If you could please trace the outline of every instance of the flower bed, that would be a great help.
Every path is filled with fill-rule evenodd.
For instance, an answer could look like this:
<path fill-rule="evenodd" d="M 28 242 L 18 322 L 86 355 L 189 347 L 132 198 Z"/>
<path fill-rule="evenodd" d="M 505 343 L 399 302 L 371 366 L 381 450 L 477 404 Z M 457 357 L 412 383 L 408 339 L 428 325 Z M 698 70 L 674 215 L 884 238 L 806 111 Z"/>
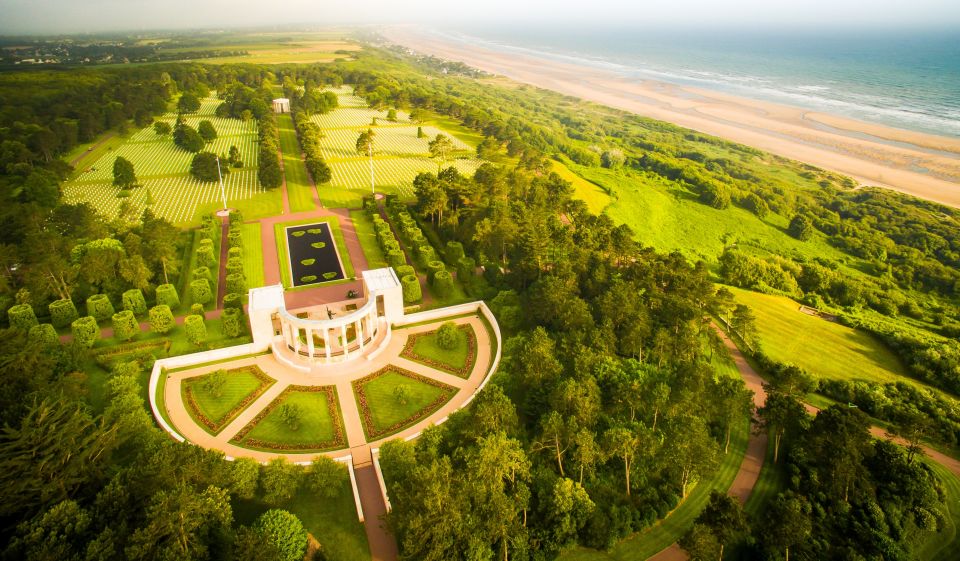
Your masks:
<path fill-rule="evenodd" d="M 196 379 L 184 381 L 182 393 L 184 400 L 193 419 L 203 426 L 211 434 L 217 434 L 254 401 L 262 395 L 276 381 L 267 375 L 257 365 L 252 365 L 225 371 L 227 376 L 243 372 L 253 375 L 261 383 L 258 387 L 247 395 L 232 409 L 216 420 L 210 419 L 202 410 L 196 400 L 192 386 L 197 383 L 202 376 Z"/>
<path fill-rule="evenodd" d="M 432 368 L 464 378 L 469 378 L 476 363 L 477 347 L 477 337 L 471 325 L 458 325 L 459 330 L 465 333 L 467 345 L 467 356 L 463 367 L 457 368 L 454 365 L 419 354 L 414 350 L 419 339 L 437 334 L 437 330 L 429 332 L 416 333 L 409 336 L 406 344 L 399 356 L 409 360 L 423 364 Z"/>
<path fill-rule="evenodd" d="M 306 386 L 290 385 L 277 398 L 265 407 L 245 426 L 235 435 L 231 439 L 231 443 L 250 448 L 280 451 L 323 451 L 337 449 L 346 447 L 345 431 L 342 420 L 335 386 Z M 283 443 L 245 438 L 248 434 L 276 408 L 280 406 L 288 395 L 295 392 L 323 393 L 325 398 L 334 434 L 332 438 L 326 441 L 295 443 Z"/>
<path fill-rule="evenodd" d="M 351 383 L 356 396 L 364 427 L 368 440 L 374 440 L 397 432 L 417 422 L 433 413 L 457 393 L 457 388 L 438 381 L 395 366 L 390 365 Z M 389 373 L 394 373 L 443 390 L 434 400 L 411 415 L 386 427 L 377 427 L 373 416 L 365 386 L 372 381 Z"/>

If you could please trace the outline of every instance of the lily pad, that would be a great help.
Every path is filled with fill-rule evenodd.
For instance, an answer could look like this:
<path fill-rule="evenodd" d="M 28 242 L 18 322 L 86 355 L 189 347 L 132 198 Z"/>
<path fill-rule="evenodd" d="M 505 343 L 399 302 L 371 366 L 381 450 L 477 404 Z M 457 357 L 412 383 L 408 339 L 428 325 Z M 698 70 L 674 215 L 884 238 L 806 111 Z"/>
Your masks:
<path fill-rule="evenodd" d="M 322 229 L 318 228 L 312 228 L 307 230 L 307 232 L 311 234 L 317 235 L 322 233 Z"/>
<path fill-rule="evenodd" d="M 313 282 L 317 280 L 317 276 L 313 275 L 308 275 L 300 278 L 301 281 L 305 283 L 309 283 Z"/>
<path fill-rule="evenodd" d="M 313 242 L 315 243 L 311 243 L 311 247 L 318 249 L 322 249 L 326 246 L 326 242 Z"/>
<path fill-rule="evenodd" d="M 305 266 L 309 266 L 313 265 L 316 261 L 315 259 L 311 258 L 309 259 L 304 259 L 300 261 L 301 264 Z"/>
<path fill-rule="evenodd" d="M 333 279 L 333 278 L 337 276 L 337 272 L 325 272 L 327 273 L 323 273 L 323 278 L 327 280 Z"/>
<path fill-rule="evenodd" d="M 301 237 L 306 234 L 305 233 L 304 231 L 297 231 L 292 233 L 292 236 L 297 237 Z"/>

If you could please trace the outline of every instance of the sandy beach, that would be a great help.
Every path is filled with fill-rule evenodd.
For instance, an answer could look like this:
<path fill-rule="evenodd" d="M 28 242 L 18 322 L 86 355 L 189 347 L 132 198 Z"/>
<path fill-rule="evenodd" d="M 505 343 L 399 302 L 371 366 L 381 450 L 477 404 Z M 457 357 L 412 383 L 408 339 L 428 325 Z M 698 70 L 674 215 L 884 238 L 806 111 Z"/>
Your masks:
<path fill-rule="evenodd" d="M 864 185 L 885 187 L 960 209 L 960 139 L 909 131 L 784 105 L 743 98 L 703 89 L 650 80 L 629 80 L 614 73 L 591 67 L 559 62 L 531 55 L 510 54 L 451 40 L 442 39 L 414 28 L 393 27 L 382 30 L 384 38 L 420 53 L 462 62 L 476 68 L 514 80 L 682 126 L 758 148 L 774 154 L 847 175 Z"/>

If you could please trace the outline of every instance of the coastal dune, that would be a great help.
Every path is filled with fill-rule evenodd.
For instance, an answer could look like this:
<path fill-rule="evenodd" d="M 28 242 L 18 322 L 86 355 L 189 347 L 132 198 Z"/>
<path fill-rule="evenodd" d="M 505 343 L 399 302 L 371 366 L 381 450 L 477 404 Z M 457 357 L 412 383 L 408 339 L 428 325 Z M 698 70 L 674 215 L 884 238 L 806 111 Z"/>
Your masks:
<path fill-rule="evenodd" d="M 846 175 L 863 185 L 884 187 L 960 209 L 960 139 L 904 130 L 780 104 L 743 98 L 709 90 L 651 80 L 632 80 L 598 68 L 557 61 L 530 54 L 506 53 L 434 35 L 415 28 L 391 27 L 381 32 L 386 39 L 417 52 L 467 64 L 475 68 L 514 80 L 693 129 Z"/>

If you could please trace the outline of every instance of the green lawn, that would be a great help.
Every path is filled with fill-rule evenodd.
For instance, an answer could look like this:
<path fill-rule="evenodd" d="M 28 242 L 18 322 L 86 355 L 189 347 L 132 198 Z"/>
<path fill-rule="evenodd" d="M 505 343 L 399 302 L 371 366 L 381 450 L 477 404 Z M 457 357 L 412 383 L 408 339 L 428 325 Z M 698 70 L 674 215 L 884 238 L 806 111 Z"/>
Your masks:
<path fill-rule="evenodd" d="M 788 477 L 785 468 L 786 461 L 783 456 L 783 445 L 781 445 L 781 455 L 779 464 L 773 464 L 773 440 L 770 438 L 762 468 L 755 486 L 744 507 L 744 511 L 751 517 L 754 522 L 758 522 L 769 504 L 776 496 L 786 488 Z"/>
<path fill-rule="evenodd" d="M 944 526 L 940 532 L 931 536 L 919 547 L 915 558 L 927 561 L 946 561 L 956 559 L 958 549 L 960 549 L 960 534 L 958 534 L 958 522 L 960 522 L 960 479 L 938 463 L 924 459 L 941 481 L 945 492 L 946 509 Z"/>
<path fill-rule="evenodd" d="M 285 178 L 287 183 L 287 190 L 291 211 L 296 212 L 315 210 L 316 206 L 313 201 L 313 191 L 305 164 L 301 156 L 302 151 L 296 132 L 293 120 L 290 114 L 285 113 L 278 116 L 278 123 Z"/>
<path fill-rule="evenodd" d="M 226 382 L 219 397 L 214 396 L 204 388 L 204 383 L 212 374 L 208 374 L 185 380 L 181 387 L 181 397 L 187 405 L 187 409 L 198 424 L 212 434 L 216 434 L 231 421 L 242 412 L 243 408 L 239 406 L 252 394 L 259 394 L 272 384 L 261 379 L 249 367 L 226 371 Z M 198 418 L 198 414 L 205 416 L 208 420 L 212 421 L 216 428 L 212 428 Z M 188 391 L 193 397 L 193 402 L 188 397 Z M 253 401 L 248 399 L 246 406 Z M 192 406 L 195 402 L 197 409 Z"/>
<path fill-rule="evenodd" d="M 320 542 L 327 559 L 331 561 L 369 561 L 371 557 L 367 539 L 363 524 L 359 522 L 349 479 L 345 479 L 338 488 L 336 496 L 332 497 L 322 496 L 308 489 L 300 489 L 291 500 L 275 505 L 269 505 L 260 500 L 238 500 L 233 503 L 234 519 L 237 524 L 251 525 L 257 517 L 270 508 L 279 508 L 293 513 L 300 519 L 307 531 Z"/>
<path fill-rule="evenodd" d="M 273 451 L 318 452 L 346 447 L 346 440 L 335 388 L 331 386 L 325 386 L 323 391 L 309 391 L 292 388 L 284 391 L 270 406 L 270 412 L 239 439 L 240 445 L 254 449 Z M 298 406 L 302 415 L 298 429 L 294 431 L 280 419 L 279 409 L 282 404 L 292 404 Z"/>
<path fill-rule="evenodd" d="M 552 159 L 551 163 L 553 172 L 557 173 L 562 179 L 571 182 L 574 190 L 574 197 L 583 200 L 587 205 L 590 212 L 594 214 L 600 214 L 611 203 L 611 198 L 600 186 L 585 179 L 571 171 L 564 163 Z"/>
<path fill-rule="evenodd" d="M 242 224 L 241 229 L 243 248 L 243 265 L 248 287 L 259 287 L 264 285 L 264 269 L 262 253 L 261 234 L 261 227 L 259 223 L 253 223 L 251 224 Z"/>
<path fill-rule="evenodd" d="M 317 218 L 305 219 L 275 224 L 275 236 L 278 249 L 278 256 L 282 283 L 285 288 L 289 289 L 293 287 L 291 280 L 290 269 L 285 228 L 289 226 L 308 224 L 328 223 L 330 227 L 342 263 L 345 279 L 336 282 L 342 282 L 355 278 L 355 273 L 338 220 L 334 217 L 319 217 Z M 311 287 L 321 283 L 314 283 Z M 305 288 L 301 286 L 296 288 Z"/>
<path fill-rule="evenodd" d="M 458 330 L 458 344 L 450 350 L 440 347 L 437 338 L 437 331 L 426 333 L 412 334 L 401 356 L 464 378 L 469 377 L 475 358 L 476 349 L 472 360 L 468 361 L 470 353 L 470 343 L 467 337 L 473 337 L 473 347 L 476 348 L 476 339 L 471 327 L 467 326 L 471 333 L 469 334 L 463 330 Z"/>
<path fill-rule="evenodd" d="M 746 451 L 749 428 L 749 423 L 745 421 L 732 434 L 730 451 L 723 457 L 717 470 L 711 478 L 699 482 L 684 501 L 662 521 L 653 527 L 638 533 L 617 544 L 608 552 L 599 551 L 582 547 L 576 547 L 565 552 L 558 558 L 562 561 L 635 561 L 649 558 L 678 540 L 691 528 L 695 519 L 706 505 L 712 490 L 727 491 L 735 478 Z"/>
<path fill-rule="evenodd" d="M 757 326 L 761 350 L 775 361 L 797 364 L 817 378 L 844 380 L 859 380 L 883 383 L 910 380 L 896 355 L 868 333 L 802 313 L 798 309 L 800 305 L 788 298 L 763 294 L 731 288 L 738 302 L 748 305 L 757 317 Z"/>
<path fill-rule="evenodd" d="M 382 268 L 387 266 L 387 262 L 377 239 L 372 220 L 365 211 L 355 211 L 350 211 L 350 216 L 367 262 L 370 269 Z"/>
<path fill-rule="evenodd" d="M 401 430 L 437 409 L 455 394 L 455 388 L 441 384 L 435 385 L 419 380 L 411 374 L 401 373 L 396 367 L 388 367 L 383 370 L 356 381 L 353 384 L 363 422 L 365 432 L 369 438 L 381 438 Z M 406 388 L 406 402 L 401 404 L 394 392 L 400 385 Z M 361 395 L 365 396 L 366 407 Z"/>

